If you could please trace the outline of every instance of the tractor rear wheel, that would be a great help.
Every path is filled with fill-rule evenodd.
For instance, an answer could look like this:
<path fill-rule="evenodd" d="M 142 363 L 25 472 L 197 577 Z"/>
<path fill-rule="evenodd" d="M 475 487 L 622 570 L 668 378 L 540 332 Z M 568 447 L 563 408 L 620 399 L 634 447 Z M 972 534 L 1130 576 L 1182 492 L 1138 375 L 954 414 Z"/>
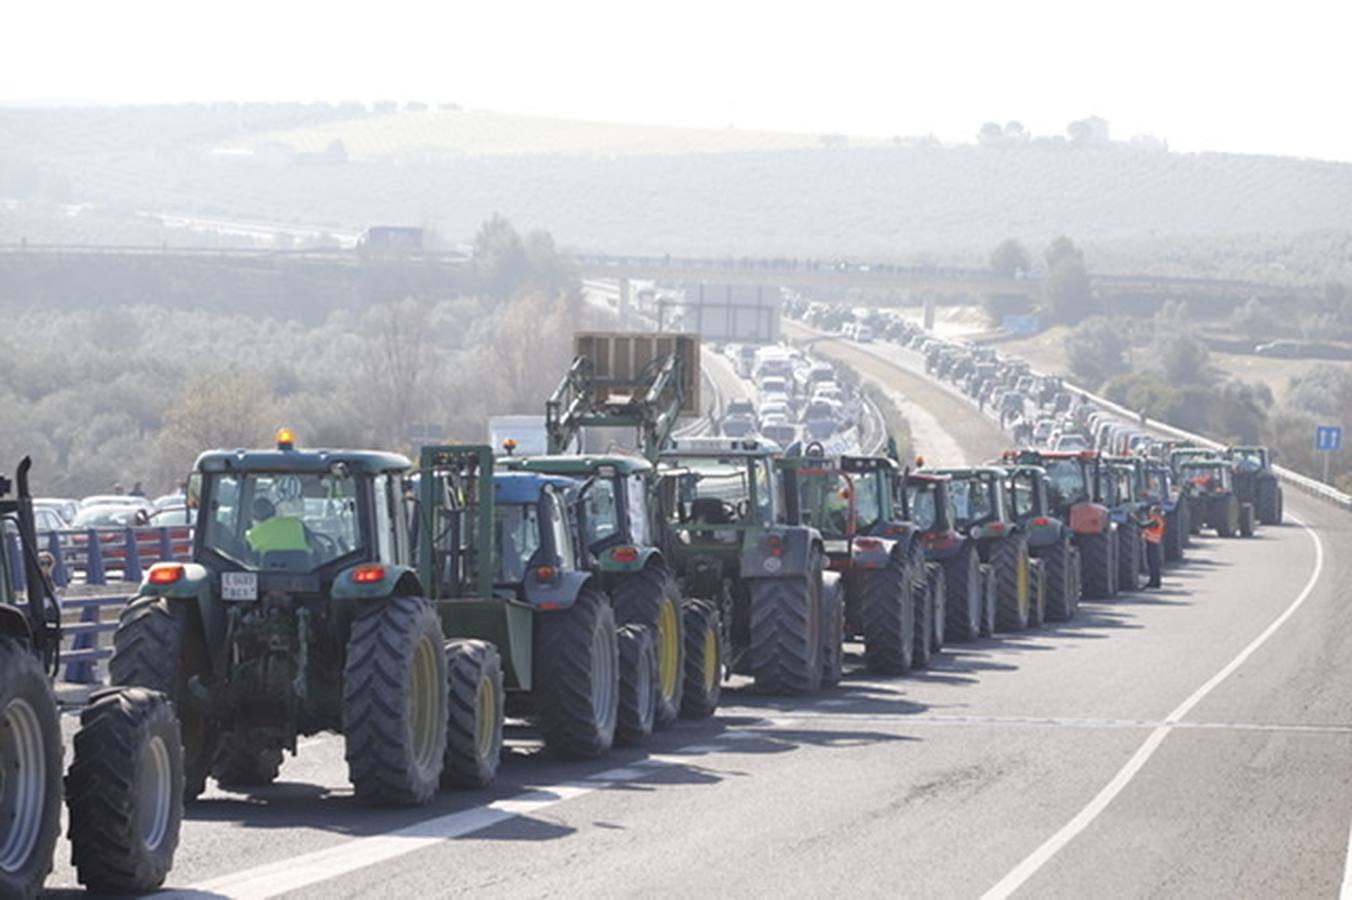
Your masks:
<path fill-rule="evenodd" d="M 0 635 L 0 771 L 4 772 L 4 790 L 0 794 L 0 897 L 36 897 L 52 867 L 55 846 L 60 834 L 62 737 L 56 700 L 40 661 L 26 644 L 6 635 Z"/>
<path fill-rule="evenodd" d="M 747 581 L 751 605 L 750 638 L 749 654 L 751 670 L 758 690 L 770 693 L 811 693 L 821 685 L 822 613 L 821 577 L 815 554 L 806 575 L 780 578 L 758 578 Z"/>
<path fill-rule="evenodd" d="M 254 735 L 233 731 L 223 733 L 212 769 L 212 775 L 221 786 L 228 787 L 260 787 L 270 784 L 277 778 L 283 759 L 283 751 L 260 740 Z"/>
<path fill-rule="evenodd" d="M 1242 537 L 1253 537 L 1255 532 L 1255 518 L 1253 505 L 1248 503 L 1241 504 L 1239 523 L 1239 532 Z"/>
<path fill-rule="evenodd" d="M 604 596 L 590 587 L 582 589 L 572 607 L 565 610 L 540 614 L 536 658 L 536 708 L 541 723 L 545 746 L 559 755 L 587 758 L 599 757 L 613 746 L 617 723 L 619 700 L 619 649 L 614 613 Z"/>
<path fill-rule="evenodd" d="M 1082 534 L 1079 544 L 1081 556 L 1084 593 L 1086 597 L 1105 599 L 1111 598 L 1116 592 L 1116 532 L 1105 531 L 1097 534 Z"/>
<path fill-rule="evenodd" d="M 110 682 L 117 685 L 146 687 L 164 693 L 173 704 L 180 722 L 184 759 L 184 799 L 192 802 L 204 791 L 219 745 L 218 728 L 189 694 L 188 685 L 194 677 L 208 675 L 208 658 L 201 623 L 192 609 L 164 598 L 139 597 L 123 609 L 113 639 L 113 654 L 109 662 Z"/>
<path fill-rule="evenodd" d="M 396 596 L 370 603 L 358 613 L 351 626 L 343 682 L 342 714 L 349 776 L 357 800 L 377 805 L 419 805 L 428 802 L 438 789 L 444 765 L 449 711 L 447 665 L 440 618 L 427 600 L 410 596 Z"/>
<path fill-rule="evenodd" d="M 991 565 L 996 578 L 996 617 L 995 628 L 1003 631 L 1022 630 L 1028 627 L 1030 619 L 1030 585 L 1029 549 L 1025 537 L 1019 533 L 997 541 L 991 552 Z"/>
<path fill-rule="evenodd" d="M 895 550 L 884 568 L 856 571 L 856 583 L 861 593 L 861 614 L 866 666 L 872 673 L 893 675 L 906 673 L 912 666 L 915 638 L 915 609 L 912 588 L 912 574 L 907 568 L 905 560 Z"/>
<path fill-rule="evenodd" d="M 934 600 L 931 590 L 931 581 L 926 577 L 922 577 L 919 581 L 912 584 L 912 606 L 914 610 L 914 620 L 912 650 L 912 669 L 917 670 L 927 668 L 934 654 L 935 626 L 934 619 L 935 615 Z M 922 561 L 920 571 L 924 573 L 924 565 Z"/>
<path fill-rule="evenodd" d="M 1240 504 L 1238 498 L 1232 493 L 1223 498 L 1223 505 L 1217 518 L 1215 525 L 1218 536 L 1224 538 L 1232 538 L 1240 528 Z"/>
<path fill-rule="evenodd" d="M 984 610 L 984 584 L 981 566 L 975 547 L 967 543 L 955 556 L 943 562 L 946 584 L 945 639 L 954 642 L 968 642 L 976 640 L 980 636 Z"/>
<path fill-rule="evenodd" d="M 931 655 L 937 654 L 942 648 L 945 637 L 946 615 L 946 580 L 942 565 L 935 563 L 925 563 L 924 568 L 930 608 L 932 612 Z"/>
<path fill-rule="evenodd" d="M 66 780 L 70 824 L 71 856 L 80 882 L 96 893 L 146 893 L 158 889 L 172 868 L 183 812 L 183 754 L 178 721 L 172 705 L 162 693 L 142 688 L 112 688 L 95 693 L 81 715 L 81 727 L 74 739 L 74 761 Z"/>
<path fill-rule="evenodd" d="M 835 573 L 823 573 L 822 594 L 822 684 L 826 687 L 838 686 L 843 677 L 844 659 L 845 607 L 845 588 L 842 579 Z"/>
<path fill-rule="evenodd" d="M 1118 530 L 1118 578 L 1119 592 L 1134 592 L 1140 589 L 1140 577 L 1143 559 L 1143 536 L 1141 526 L 1133 519 L 1129 518 Z"/>
<path fill-rule="evenodd" d="M 1046 571 L 1044 562 L 1039 559 L 1031 559 L 1029 563 L 1029 628 L 1040 628 L 1046 620 L 1046 608 L 1047 590 Z"/>
<path fill-rule="evenodd" d="M 659 687 L 657 653 L 653 644 L 652 631 L 645 625 L 629 624 L 620 627 L 618 632 L 619 666 L 620 674 L 616 742 L 632 746 L 647 743 L 652 737 Z"/>
<path fill-rule="evenodd" d="M 679 717 L 683 685 L 685 643 L 680 590 L 675 578 L 667 566 L 656 562 L 640 571 L 616 576 L 611 591 L 616 620 L 621 625 L 640 624 L 650 629 L 658 664 L 659 699 L 654 726 L 658 731 L 668 727 Z"/>
<path fill-rule="evenodd" d="M 480 788 L 488 786 L 495 780 L 501 756 L 505 710 L 504 678 L 499 654 L 495 646 L 487 641 L 459 638 L 446 643 L 449 711 L 446 748 L 441 783 L 442 788 Z"/>
<path fill-rule="evenodd" d="M 1182 511 L 1185 507 L 1180 503 L 1175 510 L 1167 514 L 1163 539 L 1163 553 L 1164 561 L 1169 562 L 1181 561 L 1183 557 L 1183 539 L 1184 521 Z"/>
<path fill-rule="evenodd" d="M 1281 491 L 1279 483 L 1274 477 L 1260 477 L 1257 483 L 1256 500 L 1255 504 L 1258 521 L 1265 525 L 1276 525 L 1281 523 L 1280 497 Z"/>
<path fill-rule="evenodd" d="M 685 667 L 681 714 L 684 718 L 704 718 L 713 714 L 719 702 L 723 677 L 721 619 L 718 609 L 710 601 L 688 600 L 684 603 L 683 620 L 685 637 Z"/>
<path fill-rule="evenodd" d="M 979 636 L 989 638 L 995 635 L 998 606 L 998 594 L 999 588 L 998 577 L 994 567 L 985 563 L 981 567 L 983 582 L 983 614 Z"/>
<path fill-rule="evenodd" d="M 1063 537 L 1042 549 L 1039 557 L 1043 562 L 1046 584 L 1046 597 L 1045 620 L 1053 622 L 1066 622 L 1073 617 L 1078 598 L 1074 572 L 1072 570 L 1072 545 L 1069 538 Z"/>

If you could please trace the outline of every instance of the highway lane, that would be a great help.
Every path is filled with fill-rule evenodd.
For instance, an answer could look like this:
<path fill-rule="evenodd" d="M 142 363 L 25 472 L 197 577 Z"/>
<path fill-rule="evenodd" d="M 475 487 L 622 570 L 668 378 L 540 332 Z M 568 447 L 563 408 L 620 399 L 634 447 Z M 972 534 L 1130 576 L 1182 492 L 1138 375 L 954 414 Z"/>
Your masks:
<path fill-rule="evenodd" d="M 1087 807 L 1184 701 L 1228 664 L 1298 598 L 1315 565 L 1315 543 L 1301 527 L 1265 528 L 1254 541 L 1202 539 L 1188 564 L 1167 574 L 1163 591 L 1083 607 L 1078 621 L 1033 633 L 951 649 L 928 673 L 896 680 L 849 676 L 843 689 L 804 701 L 778 700 L 735 689 L 714 721 L 682 724 L 658 738 L 648 752 L 623 751 L 602 762 L 581 764 L 546 759 L 528 734 L 516 732 L 500 784 L 489 793 L 445 793 L 426 810 L 368 810 L 354 805 L 347 790 L 340 738 L 314 738 L 283 769 L 281 783 L 248 796 L 213 791 L 191 810 L 172 883 L 238 897 L 251 886 L 303 896 L 659 894 L 698 890 L 807 896 L 849 885 L 865 895 L 977 896 L 990 889 Z M 1089 824 L 1027 878 L 1027 895 L 1330 893 L 1341 881 L 1352 794 L 1343 766 L 1352 734 L 1352 712 L 1345 697 L 1352 638 L 1340 605 L 1350 541 L 1344 516 L 1293 496 L 1289 506 L 1312 523 L 1324 544 L 1324 570 L 1302 605 L 1240 666 L 1172 727 L 1149 759 Z M 966 452 L 982 458 L 1000 437 L 957 422 L 971 408 L 935 399 L 937 419 L 964 431 Z M 512 799 L 518 802 L 495 813 L 485 803 Z M 415 833 L 382 837 L 414 825 Z"/>

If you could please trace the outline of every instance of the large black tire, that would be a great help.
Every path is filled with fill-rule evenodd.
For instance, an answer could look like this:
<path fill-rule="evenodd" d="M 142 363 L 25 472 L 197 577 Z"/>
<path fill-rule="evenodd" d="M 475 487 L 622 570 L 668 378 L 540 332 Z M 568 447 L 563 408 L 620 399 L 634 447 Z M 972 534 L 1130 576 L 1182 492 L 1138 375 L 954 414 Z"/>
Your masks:
<path fill-rule="evenodd" d="M 983 614 L 980 632 L 981 637 L 989 638 L 994 636 L 996 629 L 999 584 L 995 568 L 986 563 L 982 566 L 983 588 Z"/>
<path fill-rule="evenodd" d="M 928 667 L 934 654 L 935 628 L 935 615 L 934 600 L 931 591 L 931 583 L 928 578 L 922 578 L 918 583 L 912 582 L 912 606 L 914 610 L 914 620 L 912 650 L 912 670 L 920 670 Z M 922 562 L 921 571 L 925 568 Z"/>
<path fill-rule="evenodd" d="M 968 642 L 976 640 L 980 636 L 984 610 L 984 583 L 980 563 L 975 546 L 967 544 L 953 557 L 943 562 L 946 584 L 945 639 L 951 642 Z"/>
<path fill-rule="evenodd" d="M 1116 532 L 1105 531 L 1101 533 L 1081 535 L 1079 542 L 1084 596 L 1089 598 L 1106 599 L 1111 598 L 1116 592 Z"/>
<path fill-rule="evenodd" d="M 1118 586 L 1120 592 L 1134 592 L 1140 590 L 1141 574 L 1143 566 L 1143 536 L 1141 527 L 1135 519 L 1129 517 L 1118 529 Z"/>
<path fill-rule="evenodd" d="M 1052 622 L 1063 622 L 1072 620 L 1078 601 L 1075 573 L 1072 569 L 1072 555 L 1073 549 L 1069 537 L 1062 537 L 1052 544 L 1039 549 L 1039 557 L 1042 561 L 1047 585 L 1045 620 Z"/>
<path fill-rule="evenodd" d="M 494 645 L 484 640 L 457 639 L 446 643 L 448 682 L 448 730 L 441 784 L 444 788 L 480 788 L 488 786 L 495 780 L 501 757 L 506 704 L 503 673 L 499 653 Z"/>
<path fill-rule="evenodd" d="M 278 776 L 283 760 L 283 751 L 279 748 L 263 743 L 257 736 L 233 731 L 222 734 L 211 774 L 222 787 L 241 788 L 261 787 L 272 783 Z"/>
<path fill-rule="evenodd" d="M 668 727 L 679 717 L 683 687 L 685 643 L 680 591 L 674 576 L 664 564 L 653 564 L 640 571 L 617 576 L 610 587 L 616 620 L 620 625 L 639 624 L 650 628 L 659 669 L 659 700 L 654 726 L 658 731 Z"/>
<path fill-rule="evenodd" d="M 195 800 L 204 790 L 219 744 L 218 728 L 187 690 L 192 677 L 207 676 L 209 661 L 200 622 L 194 610 L 184 602 L 152 597 L 135 598 L 122 612 L 113 639 L 114 651 L 109 663 L 110 682 L 117 685 L 146 687 L 164 693 L 173 704 L 179 719 L 184 756 L 184 796 L 186 803 Z"/>
<path fill-rule="evenodd" d="M 681 715 L 685 718 L 706 718 L 716 711 L 720 699 L 723 674 L 721 619 L 718 609 L 707 600 L 686 600 L 683 611 L 685 642 L 685 682 L 682 699 Z"/>
<path fill-rule="evenodd" d="M 992 547 L 990 557 L 996 580 L 996 616 L 995 629 L 1003 631 L 1022 630 L 1028 627 L 1030 619 L 1030 595 L 1029 550 L 1026 538 L 1021 534 L 1014 534 L 1000 540 Z"/>
<path fill-rule="evenodd" d="M 946 616 L 946 579 L 942 565 L 935 563 L 925 563 L 925 570 L 932 616 L 931 656 L 941 652 L 945 638 Z"/>
<path fill-rule="evenodd" d="M 856 570 L 853 582 L 862 595 L 860 601 L 865 663 L 869 672 L 888 675 L 904 674 L 912 668 L 915 637 L 915 615 L 912 574 L 908 569 L 907 560 L 898 547 L 881 569 Z"/>
<path fill-rule="evenodd" d="M 844 664 L 845 602 L 845 588 L 842 579 L 834 573 L 824 573 L 822 587 L 822 686 L 835 688 L 843 678 Z"/>
<path fill-rule="evenodd" d="M 163 694 L 143 688 L 111 688 L 95 693 L 81 715 L 81 727 L 74 739 L 74 761 L 66 780 L 70 824 L 71 858 L 80 882 L 95 893 L 145 893 L 159 889 L 172 867 L 183 815 L 183 758 L 179 724 L 172 705 Z"/>
<path fill-rule="evenodd" d="M 619 648 L 614 613 L 604 596 L 588 586 L 581 591 L 571 608 L 540 615 L 535 654 L 536 707 L 543 732 L 545 746 L 554 753 L 569 757 L 596 758 L 607 752 L 613 745 L 618 716 L 619 696 Z"/>
<path fill-rule="evenodd" d="M 1070 568 L 1073 579 L 1073 588 L 1071 592 L 1071 612 L 1072 618 L 1078 611 L 1080 601 L 1083 596 L 1083 567 L 1081 562 L 1080 549 L 1072 542 L 1070 550 Z"/>
<path fill-rule="evenodd" d="M 816 565 L 809 565 L 808 575 L 779 578 L 760 578 L 747 581 L 751 610 L 749 661 L 756 688 L 762 692 L 782 694 L 810 693 L 820 688 L 822 669 L 820 657 L 822 645 L 820 631 L 822 623 L 820 574 Z"/>
<path fill-rule="evenodd" d="M 651 630 L 645 625 L 629 624 L 620 626 L 617 637 L 619 652 L 619 701 L 616 730 L 616 743 L 632 746 L 645 744 L 652 738 L 659 689 L 657 657 Z"/>
<path fill-rule="evenodd" d="M 437 791 L 444 766 L 449 712 L 447 664 L 440 619 L 429 602 L 419 597 L 397 596 L 367 604 L 352 622 L 343 681 L 343 728 L 350 779 L 359 802 L 383 805 L 418 805 L 427 803 Z"/>
<path fill-rule="evenodd" d="M 1040 628 L 1046 620 L 1047 581 L 1045 563 L 1039 559 L 1031 559 L 1029 565 L 1029 617 L 1028 622 L 1029 628 Z"/>
<path fill-rule="evenodd" d="M 1281 494 L 1281 486 L 1275 477 L 1265 476 L 1260 476 L 1257 482 L 1255 510 L 1259 523 L 1266 525 L 1280 525 L 1282 515 L 1280 506 Z"/>
<path fill-rule="evenodd" d="M 0 896 L 30 898 L 37 895 L 52 868 L 55 846 L 60 834 L 63 742 L 55 697 L 39 659 L 26 644 L 6 635 L 0 635 L 0 740 L 0 766 L 5 774 L 5 789 L 0 797 L 0 847 L 5 849 L 0 870 Z"/>
<path fill-rule="evenodd" d="M 1182 510 L 1186 508 L 1183 504 L 1179 504 L 1174 510 L 1165 516 L 1165 529 L 1162 543 L 1163 553 L 1164 562 L 1177 562 L 1182 560 L 1184 551 L 1183 546 L 1185 523 Z"/>
<path fill-rule="evenodd" d="M 1217 520 L 1214 524 L 1219 538 L 1232 538 L 1240 528 L 1240 503 L 1237 497 L 1233 493 L 1225 496 L 1225 504 Z"/>
<path fill-rule="evenodd" d="M 1254 509 L 1251 504 L 1245 503 L 1241 505 L 1239 524 L 1239 532 L 1242 537 L 1253 537 L 1255 533 L 1255 518 Z"/>

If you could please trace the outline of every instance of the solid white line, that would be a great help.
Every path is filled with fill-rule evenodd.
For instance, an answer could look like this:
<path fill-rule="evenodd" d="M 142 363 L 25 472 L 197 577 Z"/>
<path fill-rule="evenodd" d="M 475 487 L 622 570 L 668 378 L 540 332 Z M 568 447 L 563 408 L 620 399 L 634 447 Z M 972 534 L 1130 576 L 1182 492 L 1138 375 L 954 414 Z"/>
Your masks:
<path fill-rule="evenodd" d="M 641 776 L 642 771 L 629 768 L 616 768 L 582 781 L 568 782 L 524 793 L 477 807 L 418 822 L 393 832 L 348 840 L 327 848 L 276 862 L 238 871 L 196 884 L 182 892 L 166 890 L 158 897 L 192 896 L 192 892 L 218 893 L 240 900 L 261 900 L 304 888 L 472 833 L 513 818 L 531 815 L 549 807 Z"/>
<path fill-rule="evenodd" d="M 1323 546 L 1318 534 L 1306 523 L 1292 516 L 1312 539 L 1315 550 L 1315 564 L 1309 579 L 1295 600 L 1266 628 L 1217 673 L 1189 696 L 1165 718 L 1164 723 L 1154 729 L 1140 747 L 1102 790 L 1075 816 L 983 895 L 983 900 L 1003 900 L 1019 888 L 1064 847 L 1089 826 L 1131 781 L 1150 759 L 1180 719 L 1189 712 L 1261 647 L 1297 610 L 1312 593 L 1322 573 L 1324 562 Z"/>
<path fill-rule="evenodd" d="M 1347 850 L 1345 854 L 1345 865 L 1343 878 L 1339 894 L 1340 900 L 1352 900 L 1352 828 L 1350 828 L 1349 833 Z"/>

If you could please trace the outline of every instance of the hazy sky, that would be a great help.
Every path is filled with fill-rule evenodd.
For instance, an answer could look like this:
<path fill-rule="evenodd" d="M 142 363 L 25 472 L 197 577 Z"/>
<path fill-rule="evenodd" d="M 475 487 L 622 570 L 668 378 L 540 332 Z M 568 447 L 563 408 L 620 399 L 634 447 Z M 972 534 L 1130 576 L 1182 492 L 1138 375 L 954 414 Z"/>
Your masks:
<path fill-rule="evenodd" d="M 1062 133 L 1070 120 L 1095 113 L 1110 120 L 1116 137 L 1148 132 L 1167 138 L 1174 149 L 1274 153 L 1352 160 L 1352 129 L 1345 119 L 1345 86 L 1352 82 L 1352 5 L 1345 0 L 1267 2 L 1031 2 L 936 0 L 863 3 L 841 0 L 811 4 L 691 1 L 427 3 L 379 0 L 351 3 L 288 0 L 68 2 L 7 3 L 0 38 L 0 102 L 375 99 L 454 101 L 478 108 L 624 121 L 881 135 L 933 133 L 945 140 L 970 140 L 982 121 L 1018 119 L 1036 133 Z"/>

